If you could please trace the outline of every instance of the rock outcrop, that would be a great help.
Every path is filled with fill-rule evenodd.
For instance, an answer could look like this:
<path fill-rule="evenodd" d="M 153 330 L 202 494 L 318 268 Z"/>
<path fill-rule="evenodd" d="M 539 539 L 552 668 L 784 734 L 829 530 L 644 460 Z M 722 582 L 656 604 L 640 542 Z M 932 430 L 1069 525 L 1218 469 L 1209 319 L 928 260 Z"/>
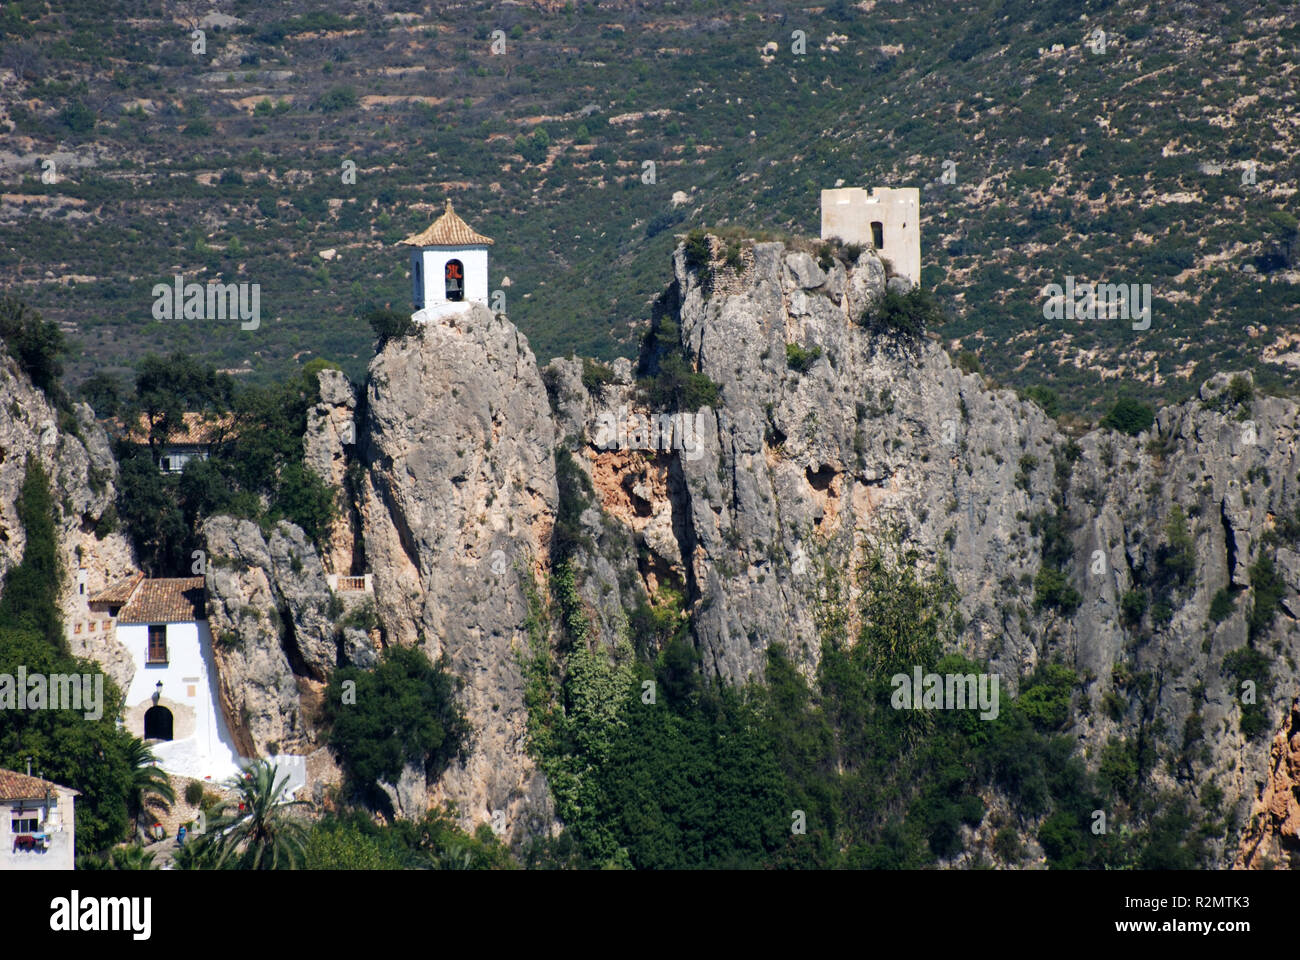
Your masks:
<path fill-rule="evenodd" d="M 361 504 L 362 530 L 381 622 L 389 643 L 418 644 L 434 659 L 445 655 L 451 672 L 465 682 L 461 697 L 474 732 L 469 757 L 443 773 L 430 793 L 430 802 L 454 801 L 466 827 L 492 821 L 495 811 L 504 811 L 508 834 L 513 837 L 550 828 L 551 816 L 545 782 L 528 757 L 524 737 L 526 718 L 519 654 L 526 650 L 527 583 L 546 557 L 558 499 L 554 463 L 555 434 L 542 382 L 526 338 L 507 321 L 477 306 L 468 313 L 427 323 L 414 335 L 385 345 L 370 365 L 360 452 L 366 469 Z"/>
<path fill-rule="evenodd" d="M 348 489 L 347 472 L 348 455 L 356 445 L 356 396 L 351 384 L 340 370 L 326 369 L 317 373 L 320 395 L 320 401 L 308 411 L 304 447 L 304 465 L 335 489 L 345 493 Z M 357 515 L 349 499 L 340 496 L 341 508 L 333 521 L 322 547 L 322 560 L 328 572 L 340 574 L 353 573 Z"/>
<path fill-rule="evenodd" d="M 1268 758 L 1267 779 L 1253 808 L 1234 863 L 1235 868 L 1256 869 L 1276 867 L 1289 868 L 1300 845 L 1300 802 L 1297 798 L 1297 791 L 1300 787 L 1300 700 L 1293 702 L 1288 715 L 1273 739 Z"/>
<path fill-rule="evenodd" d="M 546 781 L 528 755 L 522 667 L 533 583 L 544 584 L 563 546 L 596 642 L 613 648 L 637 606 L 679 597 L 709 679 L 735 683 L 762 676 L 770 646 L 781 643 L 810 677 L 816 669 L 827 602 L 853 617 L 863 548 L 892 529 L 954 580 L 962 616 L 958 651 L 989 662 L 1009 694 L 1041 662 L 1065 663 L 1081 677 L 1072 734 L 1091 765 L 1107 745 L 1141 738 L 1156 744 L 1141 779 L 1247 824 L 1245 833 L 1211 841 L 1219 864 L 1280 863 L 1296 836 L 1293 755 L 1300 603 L 1300 404 L 1256 393 L 1248 376 L 1217 375 L 1135 437 L 1105 429 L 1067 433 L 1037 405 L 958 367 L 934 337 L 860 322 L 890 287 L 884 264 L 869 250 L 851 262 L 770 243 L 745 244 L 728 259 L 716 241 L 705 269 L 676 252 L 673 283 L 655 306 L 654 332 L 636 371 L 626 359 L 607 367 L 561 358 L 540 371 L 526 339 L 508 320 L 481 307 L 426 323 L 378 351 L 360 397 L 339 372 L 325 370 L 304 443 L 304 463 L 345 493 L 346 507 L 319 554 L 297 527 L 281 522 L 267 535 L 251 522 L 218 516 L 204 523 L 210 615 L 224 709 L 244 753 L 309 752 L 318 744 L 313 718 L 323 685 L 338 664 L 375 665 L 384 644 L 418 645 L 464 683 L 459 694 L 473 733 L 465 758 L 438 772 L 411 766 L 386 791 L 398 816 L 416 818 L 431 805 L 454 802 L 465 827 L 504 822 L 513 842 L 555 827 Z M 10 520 L 25 455 L 41 456 L 56 481 L 66 552 L 95 558 L 89 590 L 128 569 L 129 549 L 101 529 L 112 500 L 113 458 L 86 411 L 77 412 L 83 441 L 52 429 L 55 413 L 8 365 L 0 374 L 0 402 L 27 411 L 0 426 L 0 573 L 21 554 L 21 533 Z M 653 409 L 644 382 L 675 352 L 716 387 L 716 399 L 691 411 Z M 371 574 L 375 629 L 346 622 L 328 576 Z M 1239 670 L 1247 646 L 1270 664 L 1248 695 Z M 1268 618 L 1252 614 L 1264 577 L 1275 600 Z M 1248 711 L 1257 729 L 1261 711 L 1274 743 L 1241 732 Z"/>
<path fill-rule="evenodd" d="M 48 475 L 57 515 L 59 559 L 65 575 L 59 597 L 71 652 L 97 661 L 121 687 L 132 673 L 128 652 L 110 635 L 75 629 L 90 617 L 86 598 L 136 569 L 130 543 L 116 526 L 117 467 L 108 437 L 86 404 L 77 404 L 62 415 L 13 360 L 0 350 L 0 485 L 0 578 L 21 559 L 27 535 L 17 517 L 17 500 L 23 484 L 28 458 L 38 459 Z"/>
<path fill-rule="evenodd" d="M 894 523 L 936 563 L 943 559 L 962 599 L 961 653 L 988 659 L 1009 690 L 1041 661 L 1064 662 L 1084 678 L 1076 736 L 1094 762 L 1104 744 L 1162 730 L 1162 761 L 1142 776 L 1194 797 L 1211 781 L 1241 818 L 1268 782 L 1268 744 L 1241 735 L 1241 692 L 1224 659 L 1252 642 L 1274 659 L 1270 689 L 1258 692 L 1267 715 L 1279 724 L 1300 688 L 1293 663 L 1300 589 L 1297 535 L 1300 411 L 1292 399 L 1254 395 L 1248 377 L 1215 376 L 1194 399 L 1162 410 L 1152 428 L 1135 437 L 1107 430 L 1069 436 L 1036 405 L 958 369 L 937 341 L 866 329 L 854 321 L 886 288 L 884 268 L 869 251 L 852 266 L 836 259 L 827 266 L 779 244 L 755 244 L 735 269 L 716 258 L 707 271 L 691 270 L 681 249 L 663 311 L 687 356 L 720 387 L 720 402 L 702 411 L 702 452 L 606 450 L 596 440 L 598 414 L 624 404 L 649 416 L 625 372 L 587 391 L 576 361 L 554 361 L 546 371 L 561 428 L 594 483 L 603 511 L 587 528 L 613 527 L 631 537 L 640 581 L 630 585 L 612 550 L 589 559 L 584 594 L 605 623 L 615 617 L 594 598 L 612 595 L 622 605 L 672 579 L 686 590 L 695 638 L 709 672 L 731 682 L 762 674 L 766 648 L 780 642 L 812 672 L 818 656 L 818 606 L 829 578 L 839 578 L 852 601 L 861 544 Z M 1274 560 L 1285 589 L 1267 636 L 1248 637 L 1251 571 L 1264 555 Z M 1060 570 L 1069 600 L 1042 591 L 1038 577 L 1045 564 Z M 1211 618 L 1211 602 L 1223 592 L 1234 603 Z M 1221 844 L 1216 855 L 1230 863 L 1235 851 Z"/>
<path fill-rule="evenodd" d="M 219 696 L 231 732 L 243 756 L 309 752 L 317 737 L 308 721 L 331 670 L 339 664 L 337 631 L 331 611 L 331 594 L 318 554 L 299 528 L 282 520 L 266 538 L 255 522 L 219 515 L 206 521 L 201 530 L 205 545 L 209 620 L 219 681 Z"/>

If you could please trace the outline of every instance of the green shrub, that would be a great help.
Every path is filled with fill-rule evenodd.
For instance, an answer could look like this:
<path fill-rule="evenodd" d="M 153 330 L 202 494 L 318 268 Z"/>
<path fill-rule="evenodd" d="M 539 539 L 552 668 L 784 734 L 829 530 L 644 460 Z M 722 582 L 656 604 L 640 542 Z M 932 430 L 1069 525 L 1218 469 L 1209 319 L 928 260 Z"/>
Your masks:
<path fill-rule="evenodd" d="M 1272 557 L 1264 553 L 1250 569 L 1250 577 L 1253 596 L 1253 602 L 1248 618 L 1249 637 L 1253 640 L 1261 636 L 1271 625 L 1286 593 L 1286 586 L 1281 576 L 1277 571 Z"/>
<path fill-rule="evenodd" d="M 45 321 L 41 315 L 22 301 L 10 296 L 0 297 L 0 342 L 37 387 L 43 391 L 56 404 L 62 400 L 62 389 L 58 383 L 63 371 L 62 358 L 66 350 L 66 342 L 56 323 Z"/>
<path fill-rule="evenodd" d="M 689 232 L 684 243 L 685 264 L 688 270 L 695 271 L 708 267 L 711 259 L 710 245 L 704 232 L 698 228 Z"/>
<path fill-rule="evenodd" d="M 463 750 L 470 730 L 454 694 L 460 683 L 447 672 L 445 659 L 432 664 L 420 648 L 392 645 L 373 671 L 346 666 L 335 671 L 326 690 L 324 710 L 327 743 L 345 773 L 351 787 L 372 800 L 380 801 L 379 780 L 394 784 L 405 766 L 412 763 L 436 777 Z M 355 684 L 355 697 L 345 697 L 345 683 Z"/>
<path fill-rule="evenodd" d="M 1217 591 L 1212 598 L 1209 610 L 1209 619 L 1216 624 L 1221 622 L 1230 616 L 1235 606 L 1235 594 L 1228 586 Z"/>
<path fill-rule="evenodd" d="M 1022 396 L 1038 405 L 1048 416 L 1054 419 L 1061 415 L 1061 407 L 1058 394 L 1050 388 L 1042 385 L 1031 385 L 1023 391 Z"/>
<path fill-rule="evenodd" d="M 92 132 L 96 124 L 96 117 L 93 110 L 77 99 L 68 103 L 61 111 L 58 117 L 59 123 L 75 134 L 80 134 Z"/>
<path fill-rule="evenodd" d="M 1100 422 L 1101 427 L 1135 436 L 1150 428 L 1154 422 L 1155 414 L 1153 409 L 1131 398 L 1121 397 Z"/>
<path fill-rule="evenodd" d="M 613 382 L 616 378 L 613 369 L 606 365 L 587 358 L 583 358 L 582 382 L 588 393 L 593 393 L 602 387 Z"/>
<path fill-rule="evenodd" d="M 800 373 L 806 373 L 822 355 L 822 350 L 820 346 L 814 346 L 809 349 L 805 349 L 796 343 L 788 343 L 786 347 L 786 357 L 787 367 Z"/>
<path fill-rule="evenodd" d="M 1132 626 L 1139 625 L 1147 610 L 1149 602 L 1148 594 L 1140 589 L 1133 589 L 1126 592 L 1121 599 L 1121 611 L 1125 622 Z"/>
<path fill-rule="evenodd" d="M 1082 598 L 1078 591 L 1070 585 L 1064 573 L 1054 566 L 1044 563 L 1041 567 L 1035 579 L 1035 605 L 1037 609 L 1054 608 L 1067 617 L 1072 615 L 1080 606 Z"/>
<path fill-rule="evenodd" d="M 415 333 L 419 327 L 410 314 L 404 311 L 387 308 L 371 307 L 363 313 L 363 317 L 370 325 L 378 338 L 378 349 L 382 350 L 389 341 L 406 337 Z"/>
<path fill-rule="evenodd" d="M 858 322 L 872 332 L 892 334 L 905 341 L 914 340 L 922 336 L 929 327 L 943 323 L 943 316 L 933 297 L 918 286 L 903 295 L 889 290 L 879 299 L 865 308 Z"/>
<path fill-rule="evenodd" d="M 1264 705 L 1271 690 L 1271 674 L 1269 658 L 1250 645 L 1233 651 L 1223 658 L 1223 673 L 1235 680 L 1237 687 L 1232 694 L 1240 699 L 1244 692 L 1244 683 L 1248 681 L 1254 685 L 1254 703 L 1241 702 L 1240 731 L 1249 739 L 1256 739 L 1270 729 L 1270 723 Z"/>
<path fill-rule="evenodd" d="M 317 103 L 318 108 L 323 112 L 336 112 L 355 107 L 358 101 L 357 94 L 351 86 L 341 86 L 332 89 L 323 95 Z"/>

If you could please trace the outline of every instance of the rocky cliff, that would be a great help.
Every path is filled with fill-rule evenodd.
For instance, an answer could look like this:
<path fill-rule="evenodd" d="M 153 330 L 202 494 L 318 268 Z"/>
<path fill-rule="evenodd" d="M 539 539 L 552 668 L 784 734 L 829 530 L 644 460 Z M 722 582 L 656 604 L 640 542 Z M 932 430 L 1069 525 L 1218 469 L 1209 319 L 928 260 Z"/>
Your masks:
<path fill-rule="evenodd" d="M 812 675 L 818 656 L 818 624 L 831 582 L 851 601 L 862 542 L 894 523 L 936 563 L 943 559 L 962 599 L 961 652 L 989 661 L 1008 689 L 1041 661 L 1064 662 L 1083 677 L 1075 736 L 1092 764 L 1107 742 L 1156 737 L 1156 759 L 1142 775 L 1195 797 L 1212 782 L 1243 823 L 1273 778 L 1267 739 L 1243 736 L 1240 723 L 1251 698 L 1224 659 L 1248 644 L 1252 568 L 1270 556 L 1283 584 L 1278 614 L 1254 641 L 1274 662 L 1256 697 L 1270 727 L 1282 725 L 1298 686 L 1291 660 L 1300 577 L 1291 525 L 1297 509 L 1297 403 L 1251 394 L 1225 373 L 1135 437 L 1103 429 L 1069 436 L 1036 405 L 957 367 L 937 340 L 869 330 L 855 321 L 886 289 L 885 267 L 871 254 L 826 260 L 774 243 L 745 244 L 729 266 L 715 240 L 707 268 L 690 267 L 681 248 L 655 322 L 721 390 L 715 405 L 692 411 L 651 409 L 627 360 L 592 378 L 581 360 L 555 360 L 540 373 L 524 338 L 506 319 L 483 310 L 430 324 L 382 349 L 371 365 L 358 422 L 360 549 L 371 572 L 386 642 L 421 644 L 467 682 L 463 698 L 477 735 L 471 756 L 432 785 L 429 798 L 455 800 L 469 826 L 505 809 L 511 835 L 543 829 L 549 822 L 544 783 L 526 755 L 521 681 L 516 659 L 527 613 L 524 578 L 546 570 L 557 515 L 567 501 L 577 514 L 580 591 L 599 641 L 611 646 L 626 629 L 627 610 L 670 589 L 681 594 L 708 674 L 731 683 L 762 674 L 766 648 L 781 642 Z M 557 445 L 591 480 L 557 482 Z M 636 431 L 666 413 L 687 436 Z M 631 428 L 613 442 L 598 434 L 616 421 Z"/>
<path fill-rule="evenodd" d="M 365 550 L 388 643 L 418 643 L 434 658 L 445 655 L 452 672 L 464 681 L 463 700 L 476 734 L 468 760 L 455 763 L 435 785 L 430 799 L 455 801 L 468 826 L 489 821 L 501 810 L 511 835 L 548 828 L 551 820 L 544 779 L 534 770 L 525 750 L 523 684 L 517 654 L 525 649 L 526 581 L 546 558 L 558 499 L 554 463 L 555 431 L 537 366 L 525 337 L 504 318 L 477 307 L 467 314 L 429 323 L 415 336 L 387 344 L 370 365 L 360 443 L 365 472 L 359 505 Z"/>
<path fill-rule="evenodd" d="M 1142 742 L 1142 780 L 1234 814 L 1243 831 L 1213 850 L 1218 863 L 1251 866 L 1288 861 L 1296 832 L 1290 796 L 1300 584 L 1300 411 L 1295 400 L 1254 394 L 1249 378 L 1220 373 L 1136 437 L 1106 429 L 1068 433 L 1035 404 L 958 367 L 934 337 L 869 328 L 858 320 L 888 289 L 885 267 L 874 255 L 820 257 L 777 243 L 742 244 L 730 253 L 714 238 L 709 263 L 690 263 L 680 247 L 639 366 L 621 360 L 607 369 L 564 358 L 540 370 L 524 336 L 504 317 L 481 308 L 426 324 L 379 349 L 360 392 L 327 370 L 304 445 L 306 463 L 346 493 L 343 516 L 319 551 L 288 523 L 265 532 L 248 522 L 216 517 L 205 524 L 212 627 L 231 725 L 249 752 L 315 749 L 314 704 L 333 667 L 372 664 L 384 644 L 418 644 L 464 682 L 461 698 L 475 733 L 467 755 L 431 783 L 427 771 L 409 768 L 389 793 L 402 816 L 452 800 L 467 827 L 496 820 L 515 841 L 555 826 L 546 781 L 527 754 L 522 652 L 532 583 L 545 584 L 562 527 L 596 642 L 611 648 L 627 631 L 628 611 L 671 593 L 679 596 L 709 677 L 731 683 L 762 675 L 767 648 L 780 642 L 812 677 L 828 601 L 852 615 L 862 545 L 892 525 L 953 579 L 961 599 L 960 652 L 989 662 L 1009 692 L 1040 662 L 1062 662 L 1080 675 L 1073 735 L 1092 766 L 1108 744 Z M 66 500 L 65 547 L 104 556 L 117 541 L 88 533 L 111 502 L 112 462 L 102 437 L 82 411 L 84 442 L 61 434 L 43 444 L 53 412 L 9 375 L 0 402 L 23 408 L 0 432 L 0 516 L 12 517 L 16 463 L 29 451 L 46 459 Z M 717 386 L 717 400 L 690 411 L 654 408 L 644 385 L 671 351 Z M 342 628 L 328 575 L 372 574 L 375 629 Z M 22 531 L 7 530 L 0 566 L 17 558 Z"/>
<path fill-rule="evenodd" d="M 108 438 L 85 403 L 61 414 L 10 357 L 0 351 L 0 578 L 21 559 L 27 536 L 17 517 L 16 505 L 29 457 L 40 462 L 49 477 L 58 515 L 59 560 L 65 575 L 59 596 L 71 652 L 96 660 L 123 687 L 132 673 L 129 654 L 112 636 L 75 629 L 89 618 L 86 598 L 136 569 L 130 544 L 118 529 L 115 509 L 117 468 Z"/>

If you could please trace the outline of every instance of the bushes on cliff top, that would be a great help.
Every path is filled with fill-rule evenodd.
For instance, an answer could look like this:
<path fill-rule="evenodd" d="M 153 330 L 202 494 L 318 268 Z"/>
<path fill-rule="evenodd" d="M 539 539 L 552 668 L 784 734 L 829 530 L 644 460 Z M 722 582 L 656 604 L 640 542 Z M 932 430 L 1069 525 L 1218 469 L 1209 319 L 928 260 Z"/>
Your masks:
<path fill-rule="evenodd" d="M 417 325 L 410 314 L 403 311 L 373 306 L 363 312 L 363 317 L 373 329 L 378 339 L 377 348 L 381 350 L 391 340 L 404 338 L 415 332 Z"/>
<path fill-rule="evenodd" d="M 1129 397 L 1121 397 L 1100 422 L 1101 427 L 1118 431 L 1134 437 L 1149 428 L 1154 424 L 1155 413 L 1152 408 Z"/>
<path fill-rule="evenodd" d="M 915 287 L 905 294 L 889 291 L 866 307 L 857 322 L 874 333 L 890 333 L 905 341 L 914 340 L 922 336 L 929 327 L 940 325 L 943 320 L 942 312 L 932 296 L 919 287 Z"/>
<path fill-rule="evenodd" d="M 39 313 L 17 298 L 7 296 L 0 299 L 0 342 L 37 387 L 56 405 L 68 406 L 58 381 L 63 372 L 62 357 L 66 350 L 66 344 L 61 331 L 55 323 L 45 321 Z"/>

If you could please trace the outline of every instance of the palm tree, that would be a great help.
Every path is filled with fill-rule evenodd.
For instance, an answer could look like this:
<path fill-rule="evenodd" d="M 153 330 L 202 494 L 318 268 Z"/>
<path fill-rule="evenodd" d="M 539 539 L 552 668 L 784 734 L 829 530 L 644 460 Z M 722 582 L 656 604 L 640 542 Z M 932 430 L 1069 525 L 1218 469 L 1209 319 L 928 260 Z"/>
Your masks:
<path fill-rule="evenodd" d="M 154 853 L 145 852 L 141 844 L 137 843 L 126 847 L 113 848 L 110 857 L 111 869 L 120 870 L 150 870 L 157 869 L 154 865 Z"/>
<path fill-rule="evenodd" d="M 104 856 L 89 854 L 77 858 L 76 867 L 80 870 L 157 870 L 154 861 L 155 855 L 145 851 L 143 845 L 137 842 L 123 847 L 115 847 Z"/>
<path fill-rule="evenodd" d="M 238 793 L 240 809 L 228 813 L 229 801 L 219 804 L 200 842 L 211 851 L 211 867 L 218 869 L 230 867 L 244 869 L 295 869 L 303 859 L 307 829 L 302 822 L 291 814 L 291 808 L 304 802 L 279 800 L 289 776 L 277 778 L 278 768 L 263 760 L 257 760 L 245 770 L 244 775 L 231 778 L 227 785 Z"/>
<path fill-rule="evenodd" d="M 158 760 L 151 748 L 140 739 L 131 737 L 126 749 L 126 761 L 132 772 L 132 779 L 127 798 L 128 808 L 133 823 L 138 831 L 140 827 L 140 818 L 151 801 L 168 807 L 175 802 L 175 793 L 165 772 L 156 766 Z"/>

